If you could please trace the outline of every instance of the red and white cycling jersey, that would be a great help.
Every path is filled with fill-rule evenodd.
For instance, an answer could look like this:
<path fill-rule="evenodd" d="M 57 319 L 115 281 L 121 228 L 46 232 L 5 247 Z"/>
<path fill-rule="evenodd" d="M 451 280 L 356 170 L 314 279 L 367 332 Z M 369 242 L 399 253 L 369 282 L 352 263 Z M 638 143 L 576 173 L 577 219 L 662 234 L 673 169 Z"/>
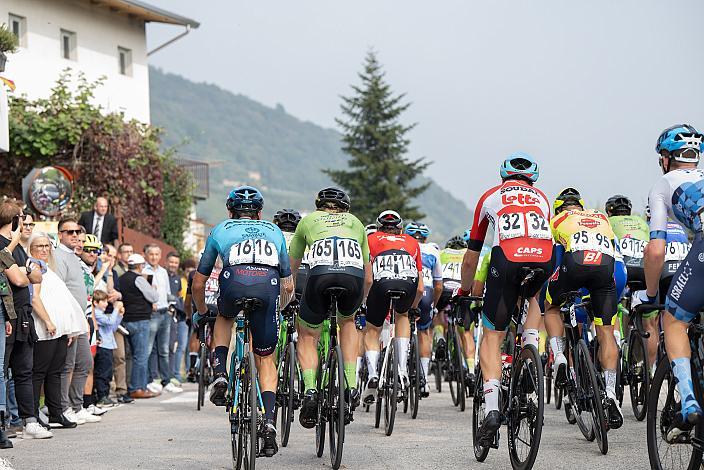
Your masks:
<path fill-rule="evenodd" d="M 475 251 L 480 251 L 485 239 L 490 222 L 494 229 L 493 246 L 499 246 L 508 260 L 515 262 L 546 262 L 550 260 L 552 253 L 553 240 L 550 228 L 550 204 L 542 191 L 522 181 L 509 180 L 486 191 L 480 199 L 475 210 L 470 239 L 469 248 Z"/>

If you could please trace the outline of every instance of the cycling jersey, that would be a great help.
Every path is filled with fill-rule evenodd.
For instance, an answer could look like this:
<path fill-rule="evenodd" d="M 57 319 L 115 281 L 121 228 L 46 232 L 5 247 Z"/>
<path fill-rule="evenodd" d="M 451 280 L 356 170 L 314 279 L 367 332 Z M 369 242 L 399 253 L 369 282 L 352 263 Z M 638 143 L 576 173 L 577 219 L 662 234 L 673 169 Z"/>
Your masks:
<path fill-rule="evenodd" d="M 615 237 L 607 217 L 601 212 L 594 210 L 574 210 L 562 212 L 551 221 L 552 232 L 556 242 L 564 246 L 567 252 L 585 252 L 585 264 L 600 264 L 603 254 L 613 259 L 615 255 Z"/>
<path fill-rule="evenodd" d="M 284 236 L 280 229 L 271 222 L 259 220 L 241 219 L 227 219 L 216 226 L 211 232 L 206 242 L 206 246 L 198 267 L 198 272 L 206 276 L 210 275 L 218 255 L 222 259 L 223 267 L 250 264 L 269 266 L 277 269 L 281 277 L 286 277 L 292 275 Z"/>
<path fill-rule="evenodd" d="M 608 218 L 609 223 L 618 241 L 618 247 L 621 254 L 628 260 L 630 258 L 642 259 L 645 246 L 650 238 L 648 224 L 642 217 L 634 215 L 627 215 L 625 216 L 613 216 Z"/>
<path fill-rule="evenodd" d="M 295 294 L 299 299 L 302 295 L 307 281 L 309 268 L 306 260 L 307 250 L 303 258 L 300 266 L 296 274 L 295 285 Z M 283 234 L 286 241 L 287 248 L 290 252 L 290 244 L 295 232 L 288 232 L 284 231 Z"/>
<path fill-rule="evenodd" d="M 457 249 L 445 248 L 440 253 L 440 263 L 442 266 L 442 279 L 444 284 L 444 288 L 453 289 L 460 286 L 458 285 L 461 281 L 461 268 L 466 250 L 467 249 Z"/>
<path fill-rule="evenodd" d="M 510 262 L 533 262 L 544 263 L 550 260 L 552 252 L 552 238 L 549 225 L 550 217 L 550 206 L 546 197 L 540 190 L 522 181 L 508 180 L 484 193 L 476 206 L 468 249 L 480 252 L 490 223 L 494 228 L 495 233 L 493 247 L 499 246 Z"/>

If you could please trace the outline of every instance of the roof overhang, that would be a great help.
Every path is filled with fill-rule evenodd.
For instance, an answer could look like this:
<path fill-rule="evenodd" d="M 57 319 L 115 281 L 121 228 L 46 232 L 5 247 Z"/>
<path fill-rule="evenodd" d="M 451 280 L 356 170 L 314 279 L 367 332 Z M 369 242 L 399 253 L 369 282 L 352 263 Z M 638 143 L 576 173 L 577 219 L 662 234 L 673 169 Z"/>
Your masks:
<path fill-rule="evenodd" d="M 200 23 L 194 20 L 151 5 L 140 0 L 90 0 L 91 4 L 106 7 L 115 12 L 120 12 L 147 22 L 152 22 L 186 26 L 194 29 L 199 27 Z"/>

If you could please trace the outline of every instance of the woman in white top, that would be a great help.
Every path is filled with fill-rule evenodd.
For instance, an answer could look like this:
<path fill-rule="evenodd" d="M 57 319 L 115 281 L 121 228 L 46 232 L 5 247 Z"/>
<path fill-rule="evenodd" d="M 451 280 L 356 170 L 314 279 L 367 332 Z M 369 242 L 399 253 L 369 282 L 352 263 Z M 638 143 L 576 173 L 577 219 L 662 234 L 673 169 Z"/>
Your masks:
<path fill-rule="evenodd" d="M 40 284 L 34 284 L 32 303 L 34 321 L 38 339 L 34 349 L 33 383 L 35 398 L 34 410 L 38 418 L 38 412 L 40 391 L 43 385 L 50 423 L 56 423 L 65 427 L 75 427 L 76 424 L 65 419 L 62 414 L 61 397 L 61 377 L 70 338 L 88 332 L 88 326 L 82 309 L 63 282 L 54 271 L 53 245 L 47 234 L 40 232 L 33 234 L 29 240 L 29 250 L 31 256 L 43 262 L 47 267 Z"/>

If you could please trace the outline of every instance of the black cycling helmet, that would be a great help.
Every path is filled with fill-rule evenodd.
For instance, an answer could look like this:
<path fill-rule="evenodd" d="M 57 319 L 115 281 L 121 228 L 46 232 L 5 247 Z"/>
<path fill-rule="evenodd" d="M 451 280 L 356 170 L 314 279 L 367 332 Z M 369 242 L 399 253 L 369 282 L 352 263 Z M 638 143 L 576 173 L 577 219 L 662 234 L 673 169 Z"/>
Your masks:
<path fill-rule="evenodd" d="M 273 223 L 283 230 L 294 232 L 296 228 L 301 219 L 301 216 L 299 212 L 293 209 L 281 209 L 274 215 L 273 219 Z"/>
<path fill-rule="evenodd" d="M 263 209 L 264 202 L 263 197 L 260 191 L 255 187 L 244 185 L 233 189 L 229 194 L 226 203 L 227 209 L 233 212 L 257 212 Z"/>
<path fill-rule="evenodd" d="M 467 248 L 468 246 L 466 241 L 460 236 L 452 236 L 447 242 L 445 246 L 445 248 L 456 249 L 460 249 Z"/>
<path fill-rule="evenodd" d="M 605 206 L 605 211 L 609 217 L 613 216 L 626 215 L 630 215 L 632 208 L 632 204 L 628 197 L 621 195 L 614 195 L 607 200 Z"/>
<path fill-rule="evenodd" d="M 340 208 L 346 210 L 350 210 L 350 198 L 343 190 L 332 187 L 321 189 L 318 194 L 315 202 L 316 208 L 321 208 L 326 203 L 332 203 L 336 205 Z"/>
<path fill-rule="evenodd" d="M 403 221 L 399 214 L 395 211 L 391 210 L 386 210 L 379 214 L 376 220 L 376 224 L 377 228 L 381 229 L 382 227 L 399 229 L 402 227 Z"/>
<path fill-rule="evenodd" d="M 576 189 L 569 187 L 559 193 L 555 200 L 553 204 L 553 209 L 555 214 L 557 214 L 562 206 L 567 205 L 579 205 L 583 210 L 585 207 L 585 203 L 580 194 Z"/>

